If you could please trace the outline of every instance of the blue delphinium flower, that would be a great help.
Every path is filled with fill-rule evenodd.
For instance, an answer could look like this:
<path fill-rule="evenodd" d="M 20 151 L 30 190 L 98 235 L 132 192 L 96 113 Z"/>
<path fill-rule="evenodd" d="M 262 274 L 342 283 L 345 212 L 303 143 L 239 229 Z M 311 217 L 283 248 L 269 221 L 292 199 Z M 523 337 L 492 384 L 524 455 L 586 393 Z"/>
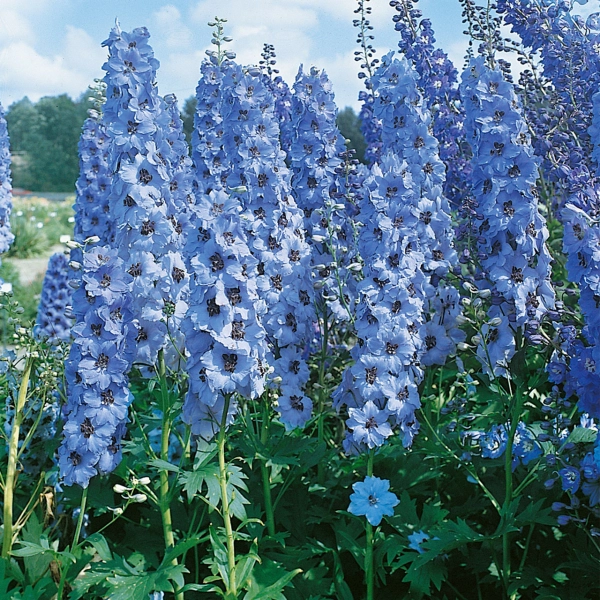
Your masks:
<path fill-rule="evenodd" d="M 86 488 L 91 477 L 98 473 L 109 473 L 121 460 L 121 440 L 125 432 L 130 395 L 127 375 L 130 370 L 136 330 L 132 323 L 129 290 L 131 277 L 124 269 L 124 264 L 114 249 L 100 246 L 84 250 L 81 267 L 82 275 L 79 287 L 73 294 L 73 312 L 76 322 L 72 330 L 73 338 L 70 354 L 65 366 L 65 376 L 67 384 L 67 402 L 63 410 L 65 420 L 62 443 L 59 449 L 60 471 L 66 485 L 77 484 Z"/>
<path fill-rule="evenodd" d="M 383 123 L 382 141 L 385 152 L 365 183 L 369 201 L 363 201 L 359 217 L 364 226 L 360 231 L 359 244 L 360 255 L 370 258 L 363 271 L 364 279 L 358 286 L 360 303 L 357 309 L 356 328 L 359 343 L 351 351 L 355 363 L 344 376 L 342 383 L 334 395 L 335 407 L 361 408 L 369 400 L 390 415 L 390 422 L 398 424 L 404 446 L 409 447 L 418 429 L 415 412 L 420 406 L 418 386 L 422 378 L 421 360 L 426 350 L 431 350 L 429 364 L 445 361 L 444 353 L 454 351 L 455 343 L 447 334 L 444 318 L 430 325 L 425 324 L 428 297 L 435 296 L 435 287 L 455 260 L 447 201 L 442 195 L 444 168 L 437 155 L 437 143 L 428 130 L 430 119 L 416 85 L 417 75 L 406 59 L 396 60 L 392 54 L 385 56 L 373 79 L 376 113 Z M 345 445 L 347 450 L 366 449 L 360 429 L 348 436 Z M 382 436 L 370 440 L 377 445 L 384 442 Z M 445 317 L 450 324 L 452 311 Z M 445 287 L 437 286 L 446 294 Z"/>
<path fill-rule="evenodd" d="M 597 162 L 598 152 L 598 90 L 600 86 L 600 56 L 597 51 L 600 38 L 597 16 L 593 14 L 586 20 L 572 12 L 573 0 L 540 3 L 523 0 L 499 0 L 498 7 L 506 22 L 521 39 L 524 46 L 539 54 L 541 71 L 529 87 L 534 93 L 530 121 L 536 134 L 534 141 L 537 154 L 542 158 L 545 178 L 553 187 L 552 199 L 556 215 L 564 224 L 563 250 L 567 257 L 568 278 L 580 288 L 580 303 L 586 324 L 582 341 L 555 354 L 549 369 L 555 364 L 563 366 L 566 395 L 576 394 L 580 399 L 579 410 L 600 416 L 600 403 L 595 395 L 590 396 L 589 389 L 600 386 L 600 370 L 595 367 L 600 359 L 598 341 L 600 326 L 596 298 L 600 296 L 598 263 L 595 247 L 600 228 L 597 221 L 600 186 Z"/>
<path fill-rule="evenodd" d="M 445 52 L 435 48 L 435 36 L 429 19 L 421 19 L 422 13 L 416 6 L 418 0 L 391 1 L 390 5 L 394 6 L 397 13 L 393 18 L 396 30 L 402 37 L 398 44 L 400 50 L 408 59 L 412 61 L 419 76 L 419 85 L 428 108 L 432 115 L 432 133 L 439 142 L 440 158 L 446 166 L 446 178 L 444 184 L 444 194 L 454 206 L 458 206 L 465 196 L 470 170 L 468 146 L 464 143 L 464 110 L 460 102 L 457 71 Z"/>
<path fill-rule="evenodd" d="M 469 142 L 473 152 L 473 193 L 478 202 L 479 236 L 477 240 L 481 269 L 478 282 L 480 289 L 490 290 L 493 298 L 489 311 L 490 323 L 485 326 L 477 354 L 485 372 L 494 376 L 506 376 L 509 362 L 516 351 L 514 337 L 518 328 L 523 328 L 526 324 L 539 323 L 546 311 L 554 307 L 554 293 L 550 278 L 550 254 L 546 246 L 548 232 L 545 221 L 539 210 L 536 183 L 538 175 L 538 161 L 534 156 L 526 124 L 520 113 L 520 104 L 512 85 L 505 80 L 500 70 L 487 67 L 482 56 L 471 61 L 463 76 L 461 91 L 467 116 L 465 125 Z"/>
<path fill-rule="evenodd" d="M 236 65 L 226 71 L 223 85 L 226 105 L 229 112 L 228 126 L 223 137 L 223 150 L 234 167 L 227 180 L 227 185 L 233 188 L 245 188 L 239 195 L 250 250 L 258 262 L 258 276 L 257 283 L 260 297 L 264 299 L 267 310 L 262 319 L 274 357 L 278 357 L 284 349 L 295 350 L 294 362 L 303 362 L 302 352 L 311 336 L 311 327 L 315 319 L 310 272 L 310 249 L 305 239 L 303 214 L 291 195 L 290 174 L 278 141 L 278 125 L 275 117 L 273 96 L 255 69 L 245 70 Z M 271 360 L 274 378 L 281 378 L 278 391 L 282 397 L 302 399 L 296 402 L 283 401 L 275 407 L 286 426 L 300 425 L 299 415 L 307 416 L 306 408 L 311 404 L 302 391 L 305 381 L 300 380 L 301 370 L 289 369 L 284 362 Z"/>
<path fill-rule="evenodd" d="M 525 423 L 521 421 L 517 425 L 512 450 L 512 468 L 513 472 L 519 465 L 526 465 L 530 462 L 542 456 L 543 450 L 540 444 L 533 433 L 528 429 Z M 507 445 L 509 425 L 499 424 L 501 425 L 494 425 L 488 432 L 474 431 L 469 432 L 465 437 L 476 441 L 480 448 L 482 457 L 493 459 L 501 457 L 505 453 Z"/>
<path fill-rule="evenodd" d="M 111 139 L 108 163 L 114 174 L 109 197 L 110 215 L 118 224 L 114 238 L 114 245 L 133 279 L 131 285 L 132 309 L 137 326 L 135 362 L 144 367 L 143 373 L 152 374 L 160 349 L 172 350 L 172 342 L 181 345 L 176 335 L 187 308 L 186 298 L 189 279 L 181 253 L 183 247 L 187 207 L 191 198 L 191 166 L 174 97 L 159 98 L 155 80 L 158 63 L 148 42 L 149 34 L 145 27 L 126 33 L 115 27 L 103 45 L 108 48 L 109 58 L 103 67 L 106 72 L 107 101 L 104 107 L 103 122 Z M 175 360 L 179 353 L 172 351 Z"/>
<path fill-rule="evenodd" d="M 357 482 L 352 485 L 354 492 L 350 497 L 350 503 L 348 511 L 357 516 L 365 516 L 368 522 L 374 526 L 378 526 L 381 522 L 383 516 L 393 516 L 394 512 L 394 507 L 400 502 L 395 494 L 389 491 L 390 484 L 389 480 L 383 480 L 377 477 L 372 476 L 368 476 L 361 482 Z"/>
<path fill-rule="evenodd" d="M 344 141 L 336 125 L 337 112 L 331 83 L 325 72 L 312 67 L 307 74 L 300 66 L 293 89 L 290 129 L 290 148 L 288 157 L 292 173 L 292 189 L 298 205 L 304 212 L 308 240 L 312 245 L 312 261 L 313 275 L 321 312 L 325 311 L 323 301 L 338 321 L 350 320 L 354 304 L 357 271 L 347 268 L 356 266 L 357 256 L 353 223 L 348 214 L 354 208 L 345 201 L 344 193 L 347 186 L 345 165 L 343 161 Z"/>
<path fill-rule="evenodd" d="M 47 270 L 43 281 L 40 302 L 38 307 L 35 331 L 37 338 L 47 340 L 50 344 L 60 341 L 69 341 L 71 334 L 72 319 L 67 316 L 67 308 L 71 303 L 71 295 L 72 289 L 69 285 L 70 275 L 68 261 L 64 253 L 55 253 L 50 257 Z"/>
<path fill-rule="evenodd" d="M 115 225 L 109 214 L 108 198 L 111 185 L 111 175 L 108 165 L 108 153 L 110 145 L 110 139 L 105 126 L 100 120 L 100 109 L 105 100 L 104 95 L 104 85 L 101 81 L 92 90 L 94 94 L 94 107 L 88 111 L 90 116 L 84 122 L 78 147 L 79 155 L 79 176 L 76 183 L 76 197 L 74 207 L 75 216 L 74 229 L 74 238 L 76 242 L 83 243 L 88 237 L 97 236 L 100 244 L 110 244 L 113 240 Z M 81 255 L 77 251 L 72 254 L 74 259 L 79 260 Z"/>
<path fill-rule="evenodd" d="M 11 159 L 7 126 L 2 105 L 0 103 L 0 253 L 6 252 L 14 240 L 14 236 L 10 230 L 10 215 L 12 207 L 12 193 L 10 169 Z"/>

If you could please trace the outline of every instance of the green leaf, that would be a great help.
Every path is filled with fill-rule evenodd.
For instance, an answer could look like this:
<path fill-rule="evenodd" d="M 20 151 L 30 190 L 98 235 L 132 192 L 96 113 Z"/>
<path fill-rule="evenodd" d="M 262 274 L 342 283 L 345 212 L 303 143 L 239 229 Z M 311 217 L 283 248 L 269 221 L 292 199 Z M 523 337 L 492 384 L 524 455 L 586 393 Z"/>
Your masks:
<path fill-rule="evenodd" d="M 112 554 L 109 548 L 107 540 L 102 535 L 98 533 L 94 533 L 88 537 L 85 541 L 91 544 L 97 552 L 99 557 L 104 561 L 110 561 L 113 559 Z"/>
<path fill-rule="evenodd" d="M 256 593 L 250 591 L 244 596 L 244 600 L 285 600 L 285 598 L 281 593 L 281 592 L 295 576 L 302 572 L 302 569 L 297 569 L 288 573 L 287 573 L 274 583 L 266 587 L 261 589 Z"/>
<path fill-rule="evenodd" d="M 220 500 L 219 466 L 215 464 L 207 464 L 191 472 L 182 472 L 180 475 L 180 481 L 183 485 L 189 501 L 196 495 L 202 491 L 205 483 L 207 490 L 205 497 L 210 506 L 214 509 L 218 507 Z"/>
<path fill-rule="evenodd" d="M 565 443 L 591 443 L 595 441 L 598 434 L 595 430 L 582 427 L 575 427 L 568 437 Z"/>
<path fill-rule="evenodd" d="M 148 462 L 150 465 L 164 471 L 164 470 L 176 473 L 180 473 L 180 468 L 167 461 L 160 459 L 154 459 Z"/>
<path fill-rule="evenodd" d="M 54 554 L 54 552 L 46 547 L 36 543 L 28 542 L 24 541 L 20 541 L 21 547 L 11 552 L 11 555 L 19 557 L 29 557 L 47 553 Z"/>
<path fill-rule="evenodd" d="M 204 542 L 208 539 L 206 535 L 204 536 L 192 536 L 178 543 L 175 547 L 165 554 L 161 564 L 166 565 L 170 564 L 175 559 L 197 545 Z"/>

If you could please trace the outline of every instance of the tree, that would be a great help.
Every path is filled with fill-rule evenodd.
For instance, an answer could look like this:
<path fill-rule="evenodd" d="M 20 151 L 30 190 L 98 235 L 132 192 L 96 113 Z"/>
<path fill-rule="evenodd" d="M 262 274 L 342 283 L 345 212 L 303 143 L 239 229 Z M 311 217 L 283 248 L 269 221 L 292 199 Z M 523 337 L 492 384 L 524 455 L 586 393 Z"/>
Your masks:
<path fill-rule="evenodd" d="M 342 135 L 348 140 L 347 147 L 355 150 L 357 159 L 364 163 L 365 161 L 364 156 L 366 145 L 363 134 L 360 129 L 360 119 L 351 107 L 347 107 L 338 112 L 337 121 L 337 125 Z"/>
<path fill-rule="evenodd" d="M 45 97 L 34 104 L 26 97 L 10 106 L 6 116 L 13 155 L 13 186 L 42 191 L 73 192 L 79 169 L 77 146 L 82 126 L 87 114 L 88 105 L 85 96 L 74 102 L 67 94 L 57 96 Z"/>

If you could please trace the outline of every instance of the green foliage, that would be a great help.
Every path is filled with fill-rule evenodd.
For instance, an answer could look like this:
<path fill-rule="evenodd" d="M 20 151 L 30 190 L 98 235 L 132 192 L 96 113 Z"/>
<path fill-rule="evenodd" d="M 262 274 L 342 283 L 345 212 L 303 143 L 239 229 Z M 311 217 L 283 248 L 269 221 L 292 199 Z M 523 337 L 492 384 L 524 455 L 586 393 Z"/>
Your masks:
<path fill-rule="evenodd" d="M 366 143 L 360 128 L 361 122 L 359 117 L 351 107 L 347 107 L 338 112 L 336 123 L 342 135 L 348 140 L 347 147 L 351 149 L 355 150 L 357 159 L 361 162 L 365 162 L 364 156 L 366 148 Z"/>
<path fill-rule="evenodd" d="M 87 116 L 88 104 L 85 95 L 79 101 L 73 101 L 66 93 L 58 96 L 44 97 L 34 104 L 26 97 L 10 106 L 6 114 L 13 158 L 12 171 L 14 187 L 52 192 L 72 192 L 78 175 L 79 167 L 77 146 L 83 123 Z"/>

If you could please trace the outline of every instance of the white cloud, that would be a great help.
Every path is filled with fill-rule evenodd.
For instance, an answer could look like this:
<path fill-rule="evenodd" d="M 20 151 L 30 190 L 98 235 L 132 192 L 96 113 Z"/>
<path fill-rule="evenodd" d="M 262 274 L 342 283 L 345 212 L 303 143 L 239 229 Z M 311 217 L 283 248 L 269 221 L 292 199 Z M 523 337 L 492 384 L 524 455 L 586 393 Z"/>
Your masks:
<path fill-rule="evenodd" d="M 178 8 L 171 4 L 162 7 L 157 11 L 151 15 L 152 28 L 153 36 L 162 41 L 168 48 L 177 49 L 188 48 L 192 41 L 192 31 L 186 26 L 181 17 L 181 13 Z"/>
<path fill-rule="evenodd" d="M 34 39 L 33 31 L 27 19 L 15 9 L 3 9 L 0 13 L 0 36 L 4 41 L 19 40 L 31 43 Z"/>

